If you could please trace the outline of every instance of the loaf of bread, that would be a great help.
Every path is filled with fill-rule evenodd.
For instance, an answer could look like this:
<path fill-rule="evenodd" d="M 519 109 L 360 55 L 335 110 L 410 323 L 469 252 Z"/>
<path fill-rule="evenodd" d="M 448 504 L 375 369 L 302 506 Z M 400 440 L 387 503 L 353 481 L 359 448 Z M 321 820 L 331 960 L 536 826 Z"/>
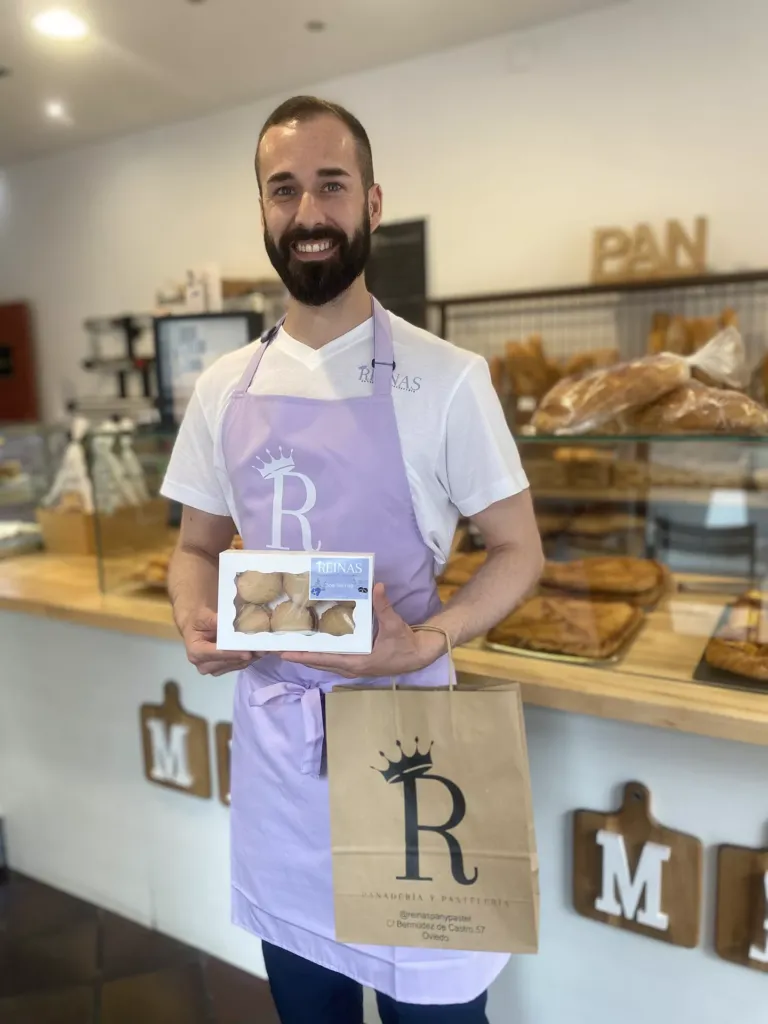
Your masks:
<path fill-rule="evenodd" d="M 580 434 L 595 430 L 629 410 L 649 403 L 687 382 L 690 378 L 690 369 L 686 361 L 670 353 L 646 357 L 593 372 L 577 379 L 570 378 L 559 382 L 542 400 L 531 422 L 538 433 L 561 434 Z"/>
<path fill-rule="evenodd" d="M 575 376 L 614 365 L 619 362 L 619 351 L 615 348 L 603 348 L 583 351 L 575 354 L 566 360 L 563 368 L 565 376 Z"/>
<path fill-rule="evenodd" d="M 768 410 L 741 392 L 710 387 L 696 380 L 691 380 L 646 406 L 628 413 L 624 417 L 625 428 L 630 431 L 643 434 L 666 433 L 702 433 L 759 435 L 768 434 Z"/>
<path fill-rule="evenodd" d="M 562 372 L 554 361 L 546 357 L 541 336 L 533 335 L 524 342 L 507 342 L 505 349 L 505 374 L 514 395 L 518 397 L 530 397 L 539 398 L 546 393 L 561 376 Z"/>

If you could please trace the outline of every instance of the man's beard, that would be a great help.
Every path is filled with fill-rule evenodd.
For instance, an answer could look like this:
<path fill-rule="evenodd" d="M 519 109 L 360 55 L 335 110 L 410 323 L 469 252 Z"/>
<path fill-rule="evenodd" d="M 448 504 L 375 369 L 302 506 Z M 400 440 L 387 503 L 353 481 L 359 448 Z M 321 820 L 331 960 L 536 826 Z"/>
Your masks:
<path fill-rule="evenodd" d="M 370 254 L 371 242 L 370 218 L 366 207 L 363 214 L 362 223 L 351 239 L 338 229 L 329 226 L 312 229 L 296 228 L 287 230 L 277 244 L 265 227 L 264 242 L 270 261 L 293 298 L 304 305 L 318 307 L 331 302 L 348 289 L 355 280 L 363 273 Z M 292 246 L 298 242 L 319 242 L 329 239 L 336 247 L 331 257 L 323 260 L 303 262 L 296 258 Z"/>

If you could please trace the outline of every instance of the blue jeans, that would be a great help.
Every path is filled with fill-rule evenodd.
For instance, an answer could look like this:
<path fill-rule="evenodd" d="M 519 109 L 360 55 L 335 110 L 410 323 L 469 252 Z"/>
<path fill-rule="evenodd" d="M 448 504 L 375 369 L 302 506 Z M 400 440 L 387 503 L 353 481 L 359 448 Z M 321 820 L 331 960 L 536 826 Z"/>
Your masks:
<path fill-rule="evenodd" d="M 358 983 L 342 975 L 265 942 L 263 952 L 273 997 L 282 1024 L 363 1024 L 363 989 Z M 488 1024 L 485 1010 L 487 998 L 486 993 L 471 1003 L 457 1005 L 420 1005 L 399 1003 L 384 995 L 376 994 L 382 1024 Z"/>

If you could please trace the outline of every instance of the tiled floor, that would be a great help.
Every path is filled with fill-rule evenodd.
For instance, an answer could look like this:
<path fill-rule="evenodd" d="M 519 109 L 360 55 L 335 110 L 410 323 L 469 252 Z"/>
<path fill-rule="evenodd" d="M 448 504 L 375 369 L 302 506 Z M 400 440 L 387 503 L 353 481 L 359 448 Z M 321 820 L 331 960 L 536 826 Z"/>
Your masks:
<path fill-rule="evenodd" d="M 180 943 L 16 874 L 8 885 L 0 885 L 0 1024 L 279 1024 L 266 983 Z"/>

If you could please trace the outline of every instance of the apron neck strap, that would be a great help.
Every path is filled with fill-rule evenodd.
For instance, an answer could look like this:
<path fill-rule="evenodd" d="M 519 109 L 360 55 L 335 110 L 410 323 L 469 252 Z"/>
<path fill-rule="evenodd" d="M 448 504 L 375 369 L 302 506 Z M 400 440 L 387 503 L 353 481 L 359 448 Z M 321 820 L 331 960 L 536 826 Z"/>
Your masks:
<path fill-rule="evenodd" d="M 246 393 L 257 370 L 265 352 L 269 345 L 277 335 L 284 321 L 284 316 L 276 325 L 262 335 L 260 342 L 239 381 L 234 393 L 237 394 L 242 394 Z"/>
<path fill-rule="evenodd" d="M 374 390 L 374 395 L 391 395 L 391 380 L 396 367 L 391 325 L 389 315 L 376 298 L 372 297 L 374 328 L 374 354 L 372 359 Z"/>
<path fill-rule="evenodd" d="M 372 361 L 374 388 L 374 395 L 391 395 L 391 379 L 396 367 L 391 326 L 389 315 L 376 298 L 372 297 L 373 329 L 373 356 Z M 277 335 L 285 320 L 284 316 L 276 325 L 264 334 L 236 387 L 234 394 L 243 394 L 247 392 L 268 347 Z M 380 365 L 382 370 L 376 370 Z"/>

